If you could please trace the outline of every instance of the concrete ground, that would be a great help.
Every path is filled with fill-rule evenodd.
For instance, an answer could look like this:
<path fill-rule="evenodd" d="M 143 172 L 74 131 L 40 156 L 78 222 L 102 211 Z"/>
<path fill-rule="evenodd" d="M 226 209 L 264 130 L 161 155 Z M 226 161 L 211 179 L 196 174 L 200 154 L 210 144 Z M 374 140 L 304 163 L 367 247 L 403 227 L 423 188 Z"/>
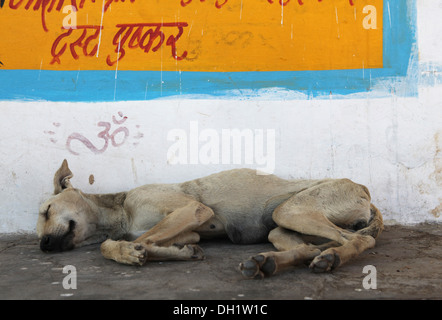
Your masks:
<path fill-rule="evenodd" d="M 442 299 L 442 229 L 440 224 L 422 224 L 415 226 L 388 226 L 378 240 L 376 247 L 362 254 L 353 261 L 330 273 L 322 274 L 314 274 L 308 268 L 301 266 L 264 280 L 244 280 L 237 268 L 240 262 L 257 253 L 273 249 L 272 244 L 262 244 L 241 246 L 232 244 L 227 241 L 202 242 L 201 246 L 205 251 L 206 259 L 202 261 L 186 262 L 153 262 L 141 267 L 121 265 L 101 257 L 98 245 L 87 246 L 73 251 L 55 254 L 46 254 L 40 251 L 37 238 L 33 235 L 0 235 L 0 299 L 59 299 L 63 300 L 80 299 L 130 299 L 227 300 L 348 299 Z M 63 268 L 69 265 L 75 267 L 77 279 L 75 289 L 63 287 L 63 279 L 68 286 L 76 283 L 70 277 L 74 275 L 71 271 L 63 274 Z M 372 285 L 376 279 L 377 289 L 365 289 L 363 285 L 364 277 Z M 363 273 L 363 268 L 368 265 L 373 265 L 376 270 Z"/>

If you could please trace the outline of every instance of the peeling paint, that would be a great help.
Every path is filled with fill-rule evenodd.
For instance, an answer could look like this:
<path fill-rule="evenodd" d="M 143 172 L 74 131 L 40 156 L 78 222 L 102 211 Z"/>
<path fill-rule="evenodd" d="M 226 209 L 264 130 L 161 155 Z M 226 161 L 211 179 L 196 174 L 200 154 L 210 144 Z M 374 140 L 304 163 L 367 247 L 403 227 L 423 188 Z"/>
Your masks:
<path fill-rule="evenodd" d="M 442 198 L 438 200 L 440 201 L 440 203 L 437 207 L 432 210 L 431 213 L 435 218 L 439 218 L 442 211 Z"/>

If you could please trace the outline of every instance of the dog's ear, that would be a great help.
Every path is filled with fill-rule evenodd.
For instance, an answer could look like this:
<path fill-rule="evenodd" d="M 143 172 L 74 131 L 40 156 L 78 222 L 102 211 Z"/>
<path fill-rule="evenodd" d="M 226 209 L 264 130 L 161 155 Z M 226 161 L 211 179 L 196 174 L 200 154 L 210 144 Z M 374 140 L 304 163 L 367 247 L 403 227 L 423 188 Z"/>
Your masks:
<path fill-rule="evenodd" d="M 65 189 L 70 188 L 72 188 L 72 183 L 71 185 L 70 180 L 73 176 L 73 174 L 69 169 L 67 160 L 65 159 L 62 164 L 60 168 L 57 171 L 54 176 L 54 193 L 55 195 L 61 192 Z"/>

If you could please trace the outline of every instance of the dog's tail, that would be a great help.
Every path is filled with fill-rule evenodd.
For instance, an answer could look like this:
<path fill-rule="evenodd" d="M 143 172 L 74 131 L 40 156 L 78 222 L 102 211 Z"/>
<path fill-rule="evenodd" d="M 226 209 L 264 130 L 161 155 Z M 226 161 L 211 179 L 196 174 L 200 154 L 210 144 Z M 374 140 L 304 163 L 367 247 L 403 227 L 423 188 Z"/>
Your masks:
<path fill-rule="evenodd" d="M 383 220 L 381 212 L 372 204 L 370 206 L 371 216 L 367 227 L 361 229 L 356 232 L 357 233 L 365 235 L 369 235 L 373 237 L 373 238 L 377 238 L 380 235 L 384 228 Z"/>

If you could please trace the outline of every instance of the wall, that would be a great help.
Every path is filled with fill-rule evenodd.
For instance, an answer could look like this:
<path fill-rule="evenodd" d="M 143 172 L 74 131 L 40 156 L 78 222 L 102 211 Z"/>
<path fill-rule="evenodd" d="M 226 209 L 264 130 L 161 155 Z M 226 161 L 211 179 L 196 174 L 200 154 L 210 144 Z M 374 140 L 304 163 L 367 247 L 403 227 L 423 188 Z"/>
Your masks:
<path fill-rule="evenodd" d="M 38 68 L 25 70 L 8 69 L 0 48 L 1 76 L 0 107 L 2 118 L 0 149 L 0 232 L 32 232 L 35 227 L 39 204 L 52 193 L 52 177 L 64 158 L 68 159 L 74 177 L 72 183 L 86 192 L 104 193 L 121 191 L 146 183 L 179 182 L 235 167 L 252 167 L 274 173 L 285 178 L 348 177 L 369 187 L 374 202 L 383 213 L 386 220 L 395 223 L 416 223 L 426 221 L 439 221 L 442 210 L 441 170 L 442 166 L 442 101 L 440 97 L 442 57 L 439 39 L 442 29 L 439 19 L 442 9 L 438 1 L 407 1 L 413 34 L 405 72 L 394 66 L 394 48 L 384 54 L 384 68 L 350 70 L 340 69 L 334 85 L 333 80 L 336 73 L 322 83 L 322 77 L 330 77 L 326 72 L 312 73 L 296 73 L 244 74 L 240 80 L 249 85 L 227 85 L 224 80 L 227 74 L 203 73 L 212 77 L 213 83 L 198 90 L 194 84 L 203 84 L 203 80 L 179 72 L 181 91 L 170 89 L 167 72 L 156 88 L 147 83 L 144 91 L 133 88 L 124 80 L 128 73 L 114 71 L 101 96 L 110 98 L 94 98 L 94 90 L 85 85 L 92 73 L 65 70 L 63 80 L 58 75 Z M 235 128 L 241 130 L 245 137 L 251 139 L 238 163 L 234 161 L 235 146 L 230 148 L 232 158 L 223 158 L 223 137 L 233 133 Z M 384 47 L 389 39 L 386 30 L 396 30 L 389 20 L 394 15 L 395 1 L 384 2 Z M 256 85 L 268 77 L 287 77 L 276 86 Z M 58 91 L 50 78 L 54 75 L 54 81 L 72 84 L 78 89 L 74 94 L 63 84 L 64 91 Z M 360 81 L 351 82 L 352 87 L 339 86 L 343 79 L 356 76 Z M 310 87 L 306 89 L 299 83 L 288 80 L 293 76 L 305 79 Z M 129 98 L 132 89 L 136 98 Z M 20 88 L 17 78 L 24 81 Z M 392 72 L 386 76 L 380 72 Z"/>

